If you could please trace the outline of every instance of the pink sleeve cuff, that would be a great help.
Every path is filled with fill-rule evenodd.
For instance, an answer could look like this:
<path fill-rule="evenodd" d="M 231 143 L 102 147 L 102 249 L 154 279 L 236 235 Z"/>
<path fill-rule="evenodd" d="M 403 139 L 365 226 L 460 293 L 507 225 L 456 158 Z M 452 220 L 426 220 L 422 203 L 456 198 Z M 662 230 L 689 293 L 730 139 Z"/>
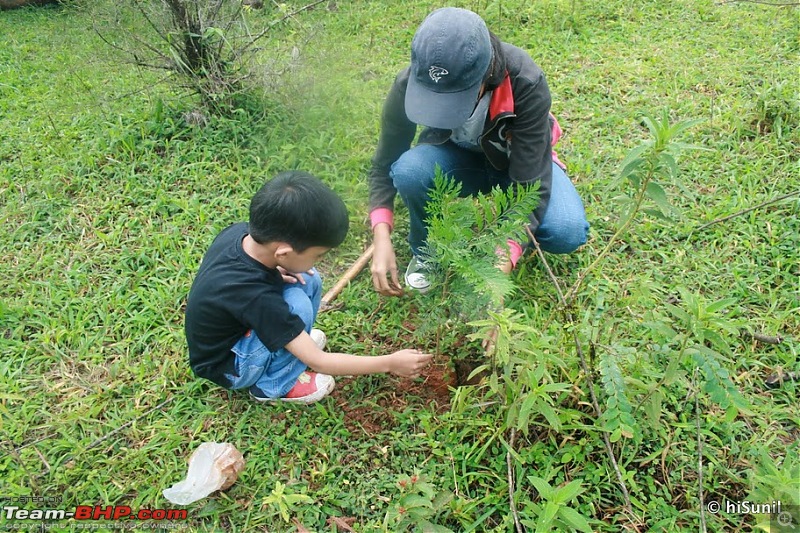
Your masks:
<path fill-rule="evenodd" d="M 505 257 L 507 256 L 512 265 L 512 269 L 516 267 L 518 261 L 523 254 L 523 249 L 521 245 L 515 241 L 509 239 L 507 240 L 508 250 L 506 251 L 502 250 L 499 246 L 496 251 L 497 255 L 501 257 Z"/>
<path fill-rule="evenodd" d="M 521 245 L 515 241 L 508 239 L 507 242 L 509 249 L 509 258 L 512 264 L 512 267 L 516 267 L 517 263 L 523 254 L 523 249 Z"/>
<path fill-rule="evenodd" d="M 393 213 L 391 209 L 385 208 L 377 208 L 370 212 L 371 228 L 375 229 L 375 226 L 381 223 L 387 223 L 391 229 L 393 226 Z"/>
<path fill-rule="evenodd" d="M 559 140 L 562 135 L 562 130 L 555 116 L 550 112 L 550 117 L 552 125 L 551 130 L 551 146 L 553 147 L 557 144 Z M 561 168 L 566 171 L 566 165 L 559 159 L 555 150 L 552 150 L 552 158 L 555 163 Z"/>
<path fill-rule="evenodd" d="M 550 112 L 550 118 L 552 122 L 551 131 L 551 146 L 555 146 L 558 142 L 563 133 L 559 123 L 554 115 Z"/>

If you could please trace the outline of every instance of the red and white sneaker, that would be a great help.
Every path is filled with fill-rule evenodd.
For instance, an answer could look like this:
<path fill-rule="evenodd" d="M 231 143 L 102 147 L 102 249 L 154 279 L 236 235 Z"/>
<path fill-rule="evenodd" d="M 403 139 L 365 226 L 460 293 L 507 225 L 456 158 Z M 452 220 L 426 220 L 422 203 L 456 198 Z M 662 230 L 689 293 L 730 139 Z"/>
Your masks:
<path fill-rule="evenodd" d="M 332 376 L 311 371 L 304 371 L 298 378 L 297 382 L 289 392 L 283 397 L 279 399 L 282 401 L 296 403 L 309 404 L 317 402 L 328 395 L 335 388 L 335 381 Z"/>
<path fill-rule="evenodd" d="M 253 385 L 249 391 L 252 398 L 260 402 L 274 402 L 281 401 L 293 403 L 311 404 L 316 402 L 327 396 L 335 388 L 335 381 L 332 376 L 311 371 L 304 371 L 299 376 L 295 384 L 285 396 L 281 398 L 272 398 L 265 396 L 263 392 L 257 386 Z"/>

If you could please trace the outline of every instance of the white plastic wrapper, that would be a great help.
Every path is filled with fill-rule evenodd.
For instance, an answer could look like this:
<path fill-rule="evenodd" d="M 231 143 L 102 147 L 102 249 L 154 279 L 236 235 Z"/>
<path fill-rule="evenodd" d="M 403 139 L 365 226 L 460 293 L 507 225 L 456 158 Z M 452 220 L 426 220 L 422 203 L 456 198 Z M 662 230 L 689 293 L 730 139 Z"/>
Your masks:
<path fill-rule="evenodd" d="M 190 457 L 188 471 L 186 478 L 171 487 L 163 491 L 163 495 L 173 504 L 182 505 L 187 505 L 203 498 L 218 490 L 224 490 L 228 488 L 235 482 L 245 465 L 243 455 L 232 444 L 226 443 L 207 442 L 200 445 Z"/>

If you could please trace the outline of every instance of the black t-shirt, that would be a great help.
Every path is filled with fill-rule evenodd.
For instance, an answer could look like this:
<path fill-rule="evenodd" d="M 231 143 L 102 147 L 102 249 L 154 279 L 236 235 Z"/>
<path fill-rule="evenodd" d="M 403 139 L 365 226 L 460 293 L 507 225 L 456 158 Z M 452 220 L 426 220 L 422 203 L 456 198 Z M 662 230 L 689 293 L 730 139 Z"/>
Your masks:
<path fill-rule="evenodd" d="M 185 320 L 185 331 L 189 350 L 190 366 L 196 375 L 210 380 L 226 388 L 232 386 L 226 375 L 236 375 L 232 347 L 251 328 L 270 351 L 276 351 L 298 336 L 305 328 L 303 321 L 291 312 L 282 295 L 284 283 L 278 270 L 269 268 L 247 255 L 242 246 L 243 239 L 248 233 L 248 224 L 240 223 L 228 227 L 219 234 L 205 255 L 188 296 Z"/>

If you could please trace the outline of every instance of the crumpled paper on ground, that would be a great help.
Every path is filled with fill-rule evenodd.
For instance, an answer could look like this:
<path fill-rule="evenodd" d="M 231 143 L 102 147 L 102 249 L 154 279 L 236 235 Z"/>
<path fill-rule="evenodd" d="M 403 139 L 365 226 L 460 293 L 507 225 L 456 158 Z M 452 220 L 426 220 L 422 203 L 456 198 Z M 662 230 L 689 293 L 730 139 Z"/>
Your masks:
<path fill-rule="evenodd" d="M 173 504 L 182 505 L 187 505 L 203 498 L 218 490 L 224 490 L 228 488 L 235 482 L 245 465 L 243 455 L 230 443 L 207 442 L 200 445 L 190 457 L 188 471 L 186 478 L 171 487 L 163 491 L 163 495 Z"/>

